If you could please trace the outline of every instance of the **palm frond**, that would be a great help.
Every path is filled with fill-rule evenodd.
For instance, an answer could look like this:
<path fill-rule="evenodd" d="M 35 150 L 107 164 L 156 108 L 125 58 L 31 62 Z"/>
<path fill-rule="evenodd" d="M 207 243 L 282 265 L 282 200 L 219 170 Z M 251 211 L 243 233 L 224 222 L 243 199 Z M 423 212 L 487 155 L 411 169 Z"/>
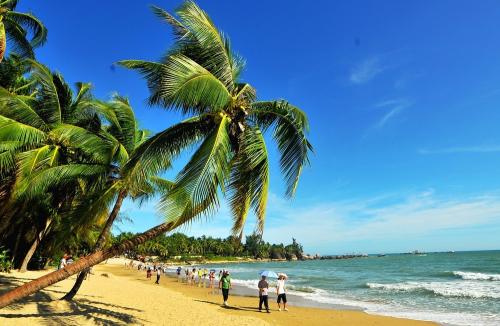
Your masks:
<path fill-rule="evenodd" d="M 39 108 L 40 114 L 46 123 L 59 123 L 63 122 L 63 110 L 59 98 L 59 91 L 61 87 L 56 84 L 54 77 L 55 77 L 47 67 L 38 62 L 31 60 L 31 64 L 33 67 L 32 75 L 38 83 L 40 90 L 38 93 L 40 98 L 39 100 L 40 106 Z"/>
<path fill-rule="evenodd" d="M 33 109 L 33 105 L 35 102 L 33 98 L 28 96 L 18 95 L 9 93 L 6 89 L 0 88 L 0 115 L 30 126 L 34 127 L 43 131 L 47 131 L 49 128 L 37 112 Z"/>
<path fill-rule="evenodd" d="M 231 100 L 231 95 L 223 83 L 213 75 L 206 69 L 194 61 L 187 57 L 182 55 L 172 55 L 165 64 L 168 73 L 164 73 L 162 88 L 160 92 L 164 106 L 180 107 L 185 112 L 189 112 L 195 108 L 199 108 L 205 112 L 225 107 Z"/>
<path fill-rule="evenodd" d="M 161 103 L 161 97 L 160 93 L 162 86 L 163 75 L 166 70 L 166 66 L 161 63 L 139 60 L 125 60 L 117 62 L 118 64 L 129 69 L 137 70 L 145 79 L 150 93 L 148 100 L 150 105 L 157 104 Z"/>
<path fill-rule="evenodd" d="M 21 26 L 24 30 L 28 31 L 32 34 L 32 38 L 29 42 L 33 48 L 43 45 L 46 41 L 47 37 L 47 29 L 40 20 L 33 15 L 28 13 L 22 13 L 13 11 L 9 11 L 6 15 L 8 19 L 13 21 L 17 24 Z"/>
<path fill-rule="evenodd" d="M 143 142 L 140 146 L 136 148 L 132 156 L 124 169 L 124 173 L 130 178 L 138 180 L 147 178 L 147 176 L 158 174 L 171 166 L 173 160 L 179 155 L 181 151 L 191 146 L 197 142 L 214 128 L 214 124 L 213 117 L 209 115 L 202 115 L 186 120 L 171 127 L 157 134 Z"/>
<path fill-rule="evenodd" d="M 18 141 L 25 145 L 32 144 L 38 144 L 44 142 L 46 139 L 46 134 L 42 131 L 36 128 L 13 120 L 0 115 L 0 141 Z"/>
<path fill-rule="evenodd" d="M 181 39 L 187 35 L 188 34 L 188 30 L 174 17 L 170 14 L 161 8 L 153 5 L 152 4 L 151 9 L 155 15 L 159 18 L 163 20 L 167 23 L 172 26 L 173 32 L 177 39 Z"/>
<path fill-rule="evenodd" d="M 186 1 L 175 11 L 180 18 L 182 25 L 189 31 L 189 35 L 195 40 L 198 46 L 198 51 L 192 54 L 197 56 L 196 60 L 208 70 L 225 85 L 225 86 L 231 93 L 234 87 L 234 68 L 233 65 L 236 61 L 232 59 L 232 54 L 229 44 L 229 39 L 222 34 L 217 28 L 206 12 L 205 12 L 192 1 Z M 184 55 L 190 56 L 189 53 L 183 52 Z"/>
<path fill-rule="evenodd" d="M 26 33 L 16 22 L 12 20 L 7 17 L 3 18 L 3 23 L 7 37 L 9 46 L 11 47 L 11 51 L 21 56 L 21 57 L 34 58 L 34 54 L 32 46 L 26 38 Z"/>
<path fill-rule="evenodd" d="M 305 137 L 309 127 L 306 115 L 299 109 L 291 105 L 284 101 L 275 101 L 273 102 L 256 102 L 252 104 L 252 108 L 251 117 L 262 130 L 267 130 L 269 127 L 274 126 L 273 136 L 278 144 L 278 149 L 281 155 L 280 162 L 281 169 L 287 185 L 286 194 L 289 197 L 293 196 L 295 192 L 303 166 L 309 163 L 308 156 L 313 147 Z"/>
<path fill-rule="evenodd" d="M 233 162 L 232 172 L 228 187 L 229 201 L 232 209 L 234 225 L 233 226 L 233 235 L 237 235 L 241 236 L 250 205 L 253 207 L 257 220 L 256 232 L 262 234 L 265 221 L 265 215 L 269 185 L 269 171 L 268 154 L 265 142 L 261 131 L 256 127 L 245 129 L 239 151 Z"/>
<path fill-rule="evenodd" d="M 80 127 L 68 124 L 61 124 L 50 132 L 51 137 L 54 139 L 56 143 L 63 144 L 68 147 L 80 150 L 92 162 L 106 164 L 111 161 L 111 150 L 116 145 L 106 139 L 104 139 L 85 129 Z"/>
<path fill-rule="evenodd" d="M 202 215 L 209 215 L 214 213 L 219 204 L 218 191 L 224 191 L 224 186 L 229 173 L 229 165 L 231 158 L 231 146 L 228 132 L 229 118 L 223 115 L 216 129 L 209 135 L 195 152 L 190 160 L 176 178 L 175 184 L 168 194 L 161 199 L 159 207 L 166 215 L 167 219 L 174 222 L 178 225 L 191 222 Z M 186 192 L 188 194 L 190 206 L 181 217 L 172 214 L 172 207 L 175 207 L 179 202 L 186 203 Z M 183 222 L 178 218 L 184 218 Z"/>
<path fill-rule="evenodd" d="M 74 184 L 75 180 L 80 179 L 90 179 L 94 180 L 106 177 L 108 171 L 106 166 L 87 164 L 70 164 L 66 165 L 63 165 L 51 167 L 32 174 L 30 177 L 24 179 L 16 185 L 14 196 L 18 198 L 24 198 L 28 199 L 46 195 L 49 189 L 53 187 L 63 187 Z"/>

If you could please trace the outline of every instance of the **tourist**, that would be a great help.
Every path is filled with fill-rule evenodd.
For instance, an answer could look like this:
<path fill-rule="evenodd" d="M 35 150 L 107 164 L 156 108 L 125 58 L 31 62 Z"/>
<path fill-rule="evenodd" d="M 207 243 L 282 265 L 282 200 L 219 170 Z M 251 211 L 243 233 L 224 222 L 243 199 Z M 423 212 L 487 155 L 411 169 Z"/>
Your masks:
<path fill-rule="evenodd" d="M 223 298 L 223 304 L 224 306 L 228 306 L 227 302 L 229 295 L 229 291 L 232 287 L 231 284 L 231 280 L 229 276 L 230 273 L 227 271 L 224 273 L 223 273 L 221 278 L 219 282 L 219 286 L 217 287 L 222 290 Z"/>
<path fill-rule="evenodd" d="M 72 255 L 69 255 L 66 260 L 66 265 L 70 265 L 70 264 L 74 263 L 74 261 Z"/>
<path fill-rule="evenodd" d="M 287 302 L 285 284 L 286 276 L 282 274 L 280 274 L 278 278 L 277 285 L 276 290 L 277 288 L 277 297 L 278 311 L 281 311 L 281 306 L 280 304 L 282 300 L 283 302 L 283 307 L 285 311 L 288 311 L 287 306 Z"/>
<path fill-rule="evenodd" d="M 156 273 L 156 282 L 154 283 L 159 284 L 159 282 L 161 275 L 161 268 L 157 268 Z"/>
<path fill-rule="evenodd" d="M 271 313 L 270 312 L 268 304 L 268 291 L 269 285 L 267 281 L 266 280 L 266 276 L 262 276 L 262 277 L 258 284 L 259 294 L 259 312 L 263 311 L 262 310 L 262 304 L 264 303 L 267 313 Z"/>
<path fill-rule="evenodd" d="M 67 254 L 64 254 L 60 261 L 59 268 L 60 269 L 64 268 L 67 264 L 67 256 L 68 258 Z"/>
<path fill-rule="evenodd" d="M 198 275 L 198 287 L 200 287 L 202 282 L 202 279 L 203 271 L 200 267 L 198 270 L 197 277 Z"/>
<path fill-rule="evenodd" d="M 176 271 L 177 277 L 177 281 L 180 282 L 181 282 L 181 272 L 182 268 L 179 266 Z"/>
<path fill-rule="evenodd" d="M 213 294 L 215 289 L 214 290 L 215 276 L 215 271 L 213 270 L 211 270 L 209 274 L 209 288 L 211 289 L 211 293 Z"/>
<path fill-rule="evenodd" d="M 196 273 L 196 268 L 194 268 L 192 269 L 191 280 L 191 285 L 195 286 L 193 285 L 197 284 L 195 283 Z"/>
<path fill-rule="evenodd" d="M 147 279 L 150 279 L 152 274 L 152 270 L 151 266 L 148 265 L 147 268 Z"/>
<path fill-rule="evenodd" d="M 185 271 L 186 283 L 189 284 L 190 284 L 190 273 L 188 268 L 186 268 Z"/>

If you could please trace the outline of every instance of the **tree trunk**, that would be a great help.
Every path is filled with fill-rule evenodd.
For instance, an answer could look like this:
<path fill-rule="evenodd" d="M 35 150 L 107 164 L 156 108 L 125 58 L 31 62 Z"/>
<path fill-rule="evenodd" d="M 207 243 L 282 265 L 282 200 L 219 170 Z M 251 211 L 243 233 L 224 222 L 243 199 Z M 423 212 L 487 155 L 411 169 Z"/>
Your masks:
<path fill-rule="evenodd" d="M 1 63 L 5 54 L 6 48 L 6 34 L 4 25 L 2 21 L 2 17 L 0 15 L 0 63 Z"/>
<path fill-rule="evenodd" d="M 21 229 L 17 232 L 19 232 L 17 238 L 16 236 L 16 240 L 13 251 L 12 252 L 11 262 L 13 265 L 16 258 L 17 254 L 17 253 L 21 239 L 21 238 L 24 234 L 25 226 L 26 225 L 22 224 Z"/>
<path fill-rule="evenodd" d="M 40 290 L 93 266 L 105 260 L 132 248 L 173 229 L 175 225 L 174 221 L 168 223 L 164 223 L 152 228 L 145 232 L 131 239 L 122 241 L 122 242 L 105 250 L 100 250 L 90 255 L 83 258 L 72 264 L 68 265 L 64 268 L 50 273 L 16 288 L 0 296 L 0 309 L 12 303 L 30 295 Z"/>
<path fill-rule="evenodd" d="M 117 217 L 122 205 L 123 201 L 127 197 L 127 193 L 125 190 L 121 190 L 117 198 L 114 206 L 94 246 L 92 253 L 94 253 L 103 248 L 107 236 L 110 231 L 112 225 Z M 75 283 L 71 290 L 64 296 L 60 299 L 69 301 L 72 300 L 77 293 L 86 277 L 90 269 L 86 269 L 79 274 Z"/>
<path fill-rule="evenodd" d="M 40 231 L 40 232 L 36 237 L 33 243 L 24 258 L 20 268 L 19 271 L 22 272 L 26 272 L 28 264 L 36 250 L 41 241 L 44 237 L 52 221 L 52 219 L 48 219 L 46 222 L 46 226 L 45 226 L 44 230 Z"/>

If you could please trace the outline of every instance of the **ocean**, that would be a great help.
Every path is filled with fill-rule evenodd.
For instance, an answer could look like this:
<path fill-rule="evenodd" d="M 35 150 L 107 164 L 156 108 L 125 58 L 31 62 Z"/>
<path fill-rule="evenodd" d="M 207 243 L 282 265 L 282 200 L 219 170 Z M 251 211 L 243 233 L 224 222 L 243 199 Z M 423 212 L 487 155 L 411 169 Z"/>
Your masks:
<path fill-rule="evenodd" d="M 390 254 L 383 257 L 371 256 L 364 258 L 283 262 L 244 263 L 206 266 L 218 270 L 223 268 L 229 270 L 234 284 L 255 292 L 258 278 L 258 271 L 265 269 L 286 273 L 289 277 L 287 285 L 291 297 L 302 298 L 301 303 L 338 308 L 362 309 L 369 313 L 424 320 L 429 320 L 448 325 L 500 325 L 500 251 L 478 251 L 476 252 L 430 253 L 420 255 L 404 254 Z"/>

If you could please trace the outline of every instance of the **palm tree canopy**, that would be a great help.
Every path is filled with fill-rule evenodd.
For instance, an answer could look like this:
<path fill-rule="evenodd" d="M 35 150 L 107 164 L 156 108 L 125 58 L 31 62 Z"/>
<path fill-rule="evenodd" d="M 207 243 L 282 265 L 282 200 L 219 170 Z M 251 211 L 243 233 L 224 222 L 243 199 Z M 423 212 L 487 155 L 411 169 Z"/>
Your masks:
<path fill-rule="evenodd" d="M 234 220 L 233 232 L 241 236 L 249 209 L 253 208 L 258 220 L 257 231 L 262 232 L 264 224 L 266 203 L 269 186 L 269 170 L 268 153 L 262 133 L 270 130 L 280 153 L 280 166 L 285 179 L 287 197 L 293 197 L 304 165 L 309 163 L 308 155 L 313 148 L 307 139 L 308 123 L 306 114 L 298 108 L 283 100 L 257 101 L 256 89 L 240 80 L 245 61 L 232 50 L 229 38 L 217 28 L 209 16 L 192 1 L 187 1 L 176 10 L 176 17 L 158 7 L 152 7 L 154 13 L 172 27 L 175 38 L 175 46 L 158 62 L 135 60 L 120 61 L 120 65 L 139 71 L 146 80 L 150 93 L 148 101 L 152 105 L 159 105 L 170 110 L 180 110 L 190 118 L 159 133 L 140 146 L 131 161 L 140 163 L 142 168 L 157 173 L 166 167 L 184 149 L 191 146 L 197 146 L 193 156 L 177 177 L 176 183 L 168 195 L 164 196 L 160 204 L 168 219 L 174 220 L 177 225 L 190 222 L 201 215 L 214 213 L 219 204 L 219 191 L 228 197 Z M 178 202 L 185 203 L 179 207 Z"/>
<path fill-rule="evenodd" d="M 22 13 L 15 11 L 18 1 L 16 0 L 4 0 L 0 2 L 0 62 L 1 62 L 5 53 L 7 39 L 12 52 L 14 52 L 23 57 L 34 58 L 34 54 L 33 49 L 44 44 L 47 38 L 47 29 L 39 19 L 30 13 Z"/>

